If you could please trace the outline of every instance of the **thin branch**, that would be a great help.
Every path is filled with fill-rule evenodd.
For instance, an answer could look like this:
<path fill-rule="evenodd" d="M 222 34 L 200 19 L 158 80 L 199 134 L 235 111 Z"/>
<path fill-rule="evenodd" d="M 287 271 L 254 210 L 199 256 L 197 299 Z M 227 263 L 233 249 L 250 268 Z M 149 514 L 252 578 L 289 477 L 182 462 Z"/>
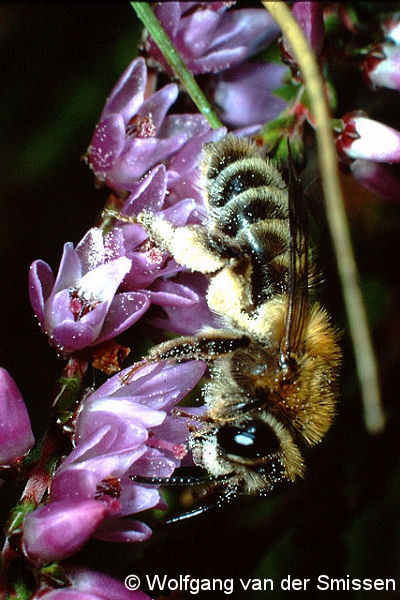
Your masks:
<path fill-rule="evenodd" d="M 316 136 L 320 168 L 329 225 L 337 262 L 349 324 L 364 408 L 364 417 L 367 430 L 372 433 L 377 433 L 384 428 L 385 418 L 381 403 L 377 366 L 368 325 L 366 313 L 359 284 L 359 279 L 351 242 L 341 189 L 339 184 L 336 153 L 332 134 L 330 117 L 324 91 L 324 84 L 313 52 L 308 44 L 302 31 L 285 2 L 279 0 L 261 2 L 277 23 L 290 44 L 301 72 L 308 94 L 312 113 L 316 122 Z"/>

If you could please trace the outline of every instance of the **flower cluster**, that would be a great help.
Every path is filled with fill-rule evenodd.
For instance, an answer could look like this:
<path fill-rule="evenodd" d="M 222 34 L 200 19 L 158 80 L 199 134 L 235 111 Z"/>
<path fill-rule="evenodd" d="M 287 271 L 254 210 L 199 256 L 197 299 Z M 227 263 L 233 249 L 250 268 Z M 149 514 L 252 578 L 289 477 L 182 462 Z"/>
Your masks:
<path fill-rule="evenodd" d="M 40 325 L 51 343 L 64 356 L 87 357 L 105 342 L 109 342 L 143 318 L 159 329 L 182 334 L 194 334 L 206 325 L 217 326 L 216 317 L 210 313 L 206 300 L 208 281 L 204 276 L 185 269 L 154 244 L 135 218 L 144 209 L 158 213 L 177 226 L 203 223 L 208 219 L 201 183 L 200 161 L 203 144 L 221 139 L 227 129 L 211 130 L 205 118 L 197 113 L 172 114 L 171 108 L 178 96 L 178 86 L 173 82 L 155 91 L 154 75 L 141 57 L 132 61 L 115 86 L 106 102 L 85 157 L 95 176 L 97 185 L 106 185 L 112 190 L 122 217 L 110 228 L 91 228 L 76 246 L 66 242 L 57 277 L 46 262 L 38 260 L 31 265 L 29 285 L 31 303 Z M 81 400 L 73 420 L 72 450 L 63 460 L 51 479 L 47 501 L 25 517 L 22 541 L 24 553 L 36 564 L 62 560 L 76 553 L 90 537 L 109 541 L 130 542 L 145 540 L 151 533 L 150 526 L 131 517 L 149 508 L 166 506 L 157 488 L 137 484 L 133 476 L 168 477 L 187 454 L 188 418 L 173 416 L 173 407 L 194 387 L 205 371 L 205 362 L 193 361 L 180 364 L 148 363 L 144 361 L 119 373 Z M 256 129 L 271 116 L 276 116 L 287 104 L 271 94 L 271 90 L 280 85 L 286 68 L 279 65 L 251 65 L 245 61 L 277 34 L 277 29 L 265 10 L 238 10 L 228 13 L 226 3 L 216 3 L 205 9 L 193 3 L 190 13 L 179 3 L 170 3 L 171 15 L 176 19 L 171 36 L 189 51 L 195 38 L 194 72 L 212 72 L 215 81 L 209 84 L 227 125 Z M 271 99 L 267 110 L 256 92 L 256 80 Z M 148 40 L 149 54 L 158 54 L 152 42 Z M 161 4 L 157 10 L 162 22 L 165 12 Z M 48 592 L 48 598 L 60 593 L 54 590 Z M 81 588 L 72 585 L 65 593 Z M 148 311 L 151 306 L 158 306 L 158 311 Z M 242 117 L 249 112 L 251 120 Z"/>
<path fill-rule="evenodd" d="M 184 2 L 159 2 L 155 9 L 155 14 L 166 31 L 189 69 L 194 74 L 215 73 L 219 72 L 243 62 L 276 37 L 279 31 L 273 20 L 264 9 L 238 9 L 228 12 L 229 2 L 188 3 Z M 151 58 L 161 64 L 166 70 L 170 69 L 158 47 L 151 38 L 147 39 L 146 48 Z"/>
<path fill-rule="evenodd" d="M 285 100 L 272 93 L 282 85 L 287 71 L 287 67 L 277 63 L 257 63 L 248 59 L 275 40 L 280 30 L 265 9 L 241 8 L 228 11 L 231 2 L 216 2 L 200 3 L 166 2 L 156 4 L 155 13 L 181 55 L 187 66 L 193 74 L 208 74 L 208 81 L 203 84 L 208 94 L 215 104 L 218 115 L 222 122 L 231 128 L 239 128 L 240 135 L 250 135 L 258 131 L 264 123 L 276 117 L 287 105 Z M 152 38 L 148 36 L 145 46 L 149 56 L 155 63 L 170 73 L 170 67 Z"/>
<path fill-rule="evenodd" d="M 364 111 L 356 110 L 343 116 L 336 126 L 336 143 L 339 157 L 349 166 L 352 173 L 362 184 L 378 195 L 388 199 L 399 200 L 400 180 L 390 165 L 400 162 L 400 131 L 368 117 Z M 400 60 L 400 42 L 398 34 L 400 26 L 399 14 L 392 17 L 382 24 L 381 33 L 382 41 L 371 46 L 360 64 L 360 69 L 368 85 L 375 91 L 385 87 L 400 92 L 400 78 L 399 74 Z"/>
<path fill-rule="evenodd" d="M 81 403 L 75 423 L 72 452 L 66 457 L 54 475 L 47 504 L 27 515 L 24 522 L 23 550 L 30 559 L 40 563 L 60 560 L 76 552 L 91 536 L 108 541 L 127 542 L 142 541 L 150 536 L 151 530 L 146 524 L 130 519 L 132 515 L 154 507 L 161 508 L 165 506 L 157 489 L 135 484 L 129 476 L 136 475 L 151 477 L 170 475 L 187 453 L 186 444 L 188 434 L 187 419 L 171 416 L 171 410 L 194 386 L 204 373 L 205 365 L 201 362 L 192 361 L 184 364 L 168 365 L 161 363 L 146 364 L 132 373 L 130 367 L 111 378 L 96 391 L 87 395 Z M 125 384 L 124 375 L 128 380 Z"/>

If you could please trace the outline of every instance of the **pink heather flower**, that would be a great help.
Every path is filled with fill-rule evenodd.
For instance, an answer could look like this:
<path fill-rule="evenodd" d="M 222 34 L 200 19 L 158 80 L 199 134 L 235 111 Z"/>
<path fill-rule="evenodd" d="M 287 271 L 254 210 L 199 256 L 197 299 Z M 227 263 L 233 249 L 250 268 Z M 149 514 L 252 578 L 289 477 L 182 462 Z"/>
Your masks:
<path fill-rule="evenodd" d="M 178 96 L 178 88 L 176 84 L 167 85 L 144 100 L 147 78 L 147 69 L 143 58 L 137 58 L 128 66 L 108 98 L 88 149 L 87 162 L 99 180 L 103 181 L 114 190 L 131 190 L 138 179 L 153 166 L 163 161 L 177 151 L 192 137 L 209 131 L 209 126 L 205 118 L 199 114 L 177 114 L 166 116 L 167 112 Z"/>
<path fill-rule="evenodd" d="M 399 202 L 400 200 L 400 181 L 398 176 L 392 172 L 393 167 L 389 165 L 361 159 L 356 159 L 351 163 L 350 168 L 353 175 L 359 181 L 367 188 L 376 194 L 386 199 Z"/>
<path fill-rule="evenodd" d="M 33 600 L 152 600 L 148 596 L 139 590 L 136 591 L 128 590 L 123 583 L 105 574 L 78 567 L 66 565 L 63 569 L 69 581 L 68 587 L 46 591 L 41 590 L 41 592 L 35 595 Z"/>
<path fill-rule="evenodd" d="M 131 480 L 130 475 L 135 474 L 149 477 L 170 475 L 187 453 L 188 419 L 170 416 L 172 409 L 199 381 L 207 365 L 197 360 L 185 363 L 170 365 L 161 362 L 138 365 L 134 371 L 131 366 L 110 379 L 96 391 L 85 398 L 77 416 L 73 440 L 74 448 L 57 470 L 52 482 L 48 504 L 35 510 L 25 518 L 23 526 L 23 545 L 25 553 L 36 562 L 60 560 L 77 552 L 91 536 L 107 541 L 132 542 L 146 540 L 151 534 L 150 528 L 142 522 L 132 519 L 131 515 L 153 507 L 164 508 L 165 504 L 161 498 L 158 489 L 137 484 Z"/>
<path fill-rule="evenodd" d="M 221 140 L 226 134 L 226 128 L 219 128 L 194 137 L 189 141 L 174 155 L 169 159 L 167 164 L 168 186 L 168 193 L 165 198 L 165 207 L 173 206 L 178 200 L 190 198 L 194 199 L 196 203 L 196 210 L 200 214 L 191 213 L 191 222 L 196 223 L 202 223 L 206 217 L 204 211 L 204 191 L 202 181 L 202 175 L 200 166 L 203 148 L 204 144 Z"/>
<path fill-rule="evenodd" d="M 29 416 L 22 396 L 13 379 L 5 369 L 0 367 L 0 467 L 10 467 L 21 461 L 31 449 L 34 443 L 34 439 L 30 424 Z"/>
<path fill-rule="evenodd" d="M 236 9 L 226 12 L 229 3 L 223 7 L 220 2 L 198 3 L 172 2 L 159 2 L 155 8 L 155 13 L 182 57 L 189 70 L 194 74 L 207 73 L 215 73 L 231 67 L 246 60 L 275 38 L 279 30 L 277 26 L 266 10 L 262 9 Z M 170 70 L 155 42 L 149 37 L 146 43 L 146 49 L 151 57 L 168 71 Z"/>
<path fill-rule="evenodd" d="M 260 126 L 267 122 L 276 118 L 287 106 L 287 102 L 281 98 L 273 94 L 273 90 L 283 85 L 283 78 L 288 69 L 280 64 L 270 63 L 246 63 L 225 71 L 215 78 L 213 85 L 213 99 L 219 109 L 218 113 L 221 120 L 230 127 L 246 127 L 252 125 Z"/>
<path fill-rule="evenodd" d="M 162 310 L 160 314 L 149 319 L 150 323 L 160 329 L 173 332 L 182 335 L 193 335 L 197 333 L 205 326 L 216 327 L 220 324 L 218 317 L 212 314 L 208 307 L 206 296 L 209 282 L 206 277 L 199 273 L 191 273 L 187 271 L 178 274 L 172 279 L 158 279 L 151 287 L 151 299 L 154 304 L 158 304 Z"/>
<path fill-rule="evenodd" d="M 344 159 L 362 159 L 380 162 L 400 162 L 400 132 L 384 124 L 366 117 L 361 112 L 355 111 L 346 115 L 341 119 L 342 125 L 336 136 L 336 146 L 340 157 Z"/>
<path fill-rule="evenodd" d="M 400 91 L 400 47 L 390 43 L 385 43 L 374 46 L 367 58 L 363 63 L 362 67 L 362 71 L 367 81 L 373 88 L 378 87 L 384 87 Z"/>
<path fill-rule="evenodd" d="M 146 294 L 139 292 L 116 293 L 119 286 L 131 267 L 131 261 L 125 257 L 114 258 L 106 249 L 100 229 L 93 228 L 84 237 L 74 250 L 72 243 L 66 243 L 56 279 L 48 264 L 40 260 L 35 261 L 30 267 L 29 286 L 31 304 L 41 327 L 48 336 L 50 341 L 61 352 L 66 354 L 92 346 L 113 338 L 136 322 L 146 311 L 149 305 L 149 300 Z"/>
<path fill-rule="evenodd" d="M 121 225 L 113 228 L 107 237 L 107 244 L 127 256 L 131 262 L 131 268 L 125 277 L 123 285 L 126 290 L 140 290 L 148 287 L 158 278 L 162 276 L 171 276 L 180 271 L 181 267 L 148 239 L 148 235 L 140 225 L 121 223 Z M 163 165 L 159 165 L 150 171 L 146 177 L 138 183 L 124 204 L 121 211 L 125 216 L 136 216 L 144 209 L 161 214 L 179 226 L 185 225 L 190 219 L 192 214 L 196 212 L 196 204 L 193 199 L 188 198 L 178 201 L 172 206 L 163 210 L 166 196 L 168 179 L 166 170 Z"/>
<path fill-rule="evenodd" d="M 208 283 L 204 275 L 191 273 L 182 280 L 177 281 L 178 274 L 186 271 L 168 255 L 150 241 L 147 234 L 139 224 L 127 224 L 121 222 L 111 230 L 106 239 L 106 244 L 113 249 L 113 253 L 129 257 L 132 265 L 123 282 L 124 289 L 146 292 L 151 303 L 161 307 L 164 317 L 153 319 L 157 326 L 183 334 L 193 334 L 205 325 L 215 326 L 216 320 L 208 308 L 205 297 Z M 151 170 L 146 177 L 137 183 L 120 211 L 127 216 L 134 216 L 145 209 L 159 214 L 177 226 L 204 222 L 205 218 L 204 196 L 201 189 L 199 165 L 202 147 L 204 143 L 221 139 L 226 130 L 222 129 L 197 136 L 188 142 L 168 163 L 168 172 L 163 164 Z"/>

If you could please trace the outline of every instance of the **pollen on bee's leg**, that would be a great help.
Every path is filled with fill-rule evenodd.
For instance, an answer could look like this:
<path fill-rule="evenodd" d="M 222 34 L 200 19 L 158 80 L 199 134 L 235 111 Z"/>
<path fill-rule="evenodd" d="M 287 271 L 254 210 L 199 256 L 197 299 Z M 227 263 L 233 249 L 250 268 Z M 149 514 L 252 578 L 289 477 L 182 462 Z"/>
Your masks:
<path fill-rule="evenodd" d="M 122 222 L 133 224 L 138 222 L 136 216 L 134 215 L 129 216 L 122 213 L 118 210 L 114 209 L 106 208 L 101 212 L 101 215 L 102 219 L 110 218 L 114 218 Z"/>

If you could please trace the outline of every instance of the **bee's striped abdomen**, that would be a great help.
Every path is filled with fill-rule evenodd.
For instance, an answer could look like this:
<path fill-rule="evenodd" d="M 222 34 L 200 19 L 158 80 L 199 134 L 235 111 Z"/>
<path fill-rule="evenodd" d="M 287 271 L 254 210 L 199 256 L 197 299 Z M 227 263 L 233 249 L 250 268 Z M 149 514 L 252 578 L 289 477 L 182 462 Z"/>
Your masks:
<path fill-rule="evenodd" d="M 246 139 L 228 136 L 220 142 L 208 145 L 205 150 L 203 169 L 210 213 L 213 227 L 232 239 L 251 260 L 253 269 L 252 278 L 252 293 L 255 305 L 286 289 L 289 260 L 289 220 L 287 187 L 279 172 L 272 164 L 261 157 L 255 144 Z"/>

